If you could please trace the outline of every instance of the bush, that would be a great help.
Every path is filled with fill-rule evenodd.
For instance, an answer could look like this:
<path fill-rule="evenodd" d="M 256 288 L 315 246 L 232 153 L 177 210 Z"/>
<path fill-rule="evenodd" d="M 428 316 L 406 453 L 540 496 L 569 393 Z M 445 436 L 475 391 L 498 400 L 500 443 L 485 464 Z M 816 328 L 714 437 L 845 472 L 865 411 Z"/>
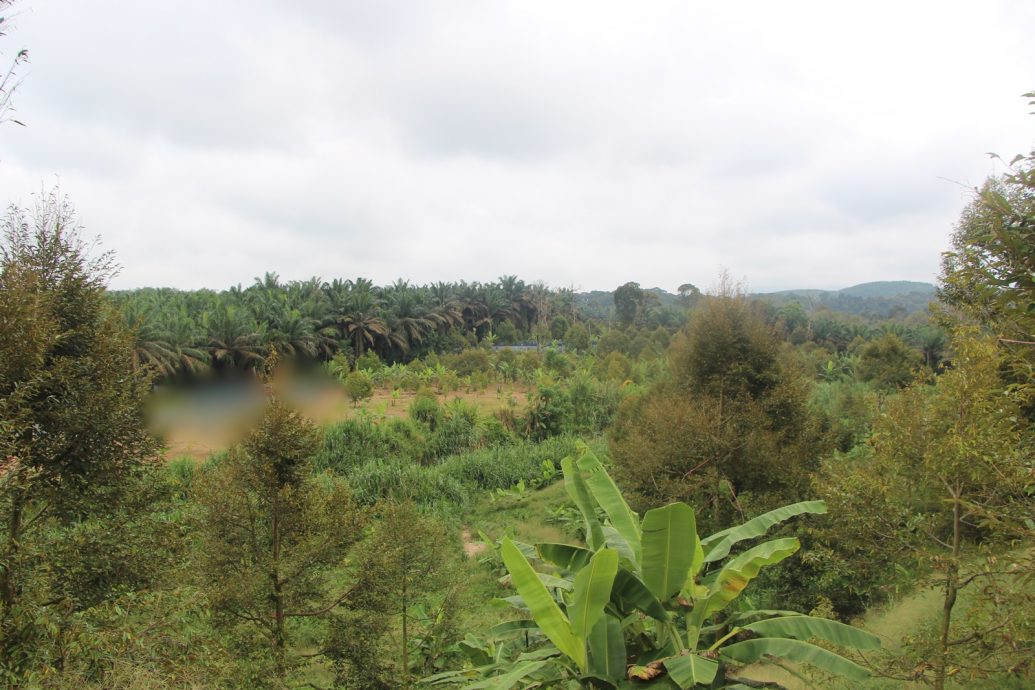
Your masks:
<path fill-rule="evenodd" d="M 410 457 L 407 452 L 412 450 L 409 443 L 399 436 L 369 420 L 349 419 L 329 426 L 325 429 L 322 447 L 314 458 L 314 465 L 317 470 L 328 469 L 344 475 L 354 468 L 375 459 Z"/>
<path fill-rule="evenodd" d="M 570 424 L 572 408 L 569 399 L 563 390 L 554 384 L 540 387 L 530 398 L 525 417 L 525 435 L 530 439 L 539 441 L 560 434 Z"/>
<path fill-rule="evenodd" d="M 478 445 L 480 440 L 478 432 L 478 416 L 476 408 L 457 399 L 448 405 L 442 421 L 429 439 L 424 459 L 428 461 L 464 452 Z"/>
<path fill-rule="evenodd" d="M 508 446 L 481 449 L 450 457 L 436 467 L 446 476 L 451 477 L 473 490 L 483 490 L 508 489 L 521 482 L 531 485 L 542 478 L 544 461 L 556 462 L 560 458 L 574 454 L 577 449 L 576 437 L 560 436 L 538 443 L 521 441 Z"/>
<path fill-rule="evenodd" d="M 365 353 L 356 359 L 356 369 L 371 374 L 375 374 L 381 372 L 385 367 L 377 353 L 368 349 Z"/>
<path fill-rule="evenodd" d="M 498 417 L 494 416 L 480 420 L 480 431 L 481 441 L 480 445 L 491 448 L 508 445 L 514 442 L 516 439 L 511 429 L 509 429 Z"/>
<path fill-rule="evenodd" d="M 359 400 L 365 400 L 371 398 L 373 394 L 373 384 L 369 374 L 359 369 L 348 374 L 344 380 L 345 389 L 348 396 L 355 406 L 358 405 Z"/>
<path fill-rule="evenodd" d="M 430 431 L 434 432 L 440 424 L 442 417 L 442 411 L 436 396 L 429 390 L 424 389 L 418 392 L 408 411 L 410 419 L 427 427 Z"/>
<path fill-rule="evenodd" d="M 466 510 L 470 500 L 469 493 L 459 481 L 438 467 L 425 467 L 403 460 L 384 460 L 376 459 L 357 467 L 347 474 L 347 478 L 355 500 L 363 504 L 371 505 L 384 498 L 391 498 L 398 501 L 411 500 L 420 506 L 442 510 L 458 515 Z"/>
<path fill-rule="evenodd" d="M 452 369 L 459 377 L 468 376 L 476 372 L 488 373 L 492 368 L 491 362 L 488 353 L 481 349 L 469 349 L 457 354 L 444 359 L 448 368 Z"/>
<path fill-rule="evenodd" d="M 576 323 L 569 327 L 563 338 L 566 349 L 575 352 L 587 352 L 590 348 L 590 334 L 584 325 L 580 323 Z"/>

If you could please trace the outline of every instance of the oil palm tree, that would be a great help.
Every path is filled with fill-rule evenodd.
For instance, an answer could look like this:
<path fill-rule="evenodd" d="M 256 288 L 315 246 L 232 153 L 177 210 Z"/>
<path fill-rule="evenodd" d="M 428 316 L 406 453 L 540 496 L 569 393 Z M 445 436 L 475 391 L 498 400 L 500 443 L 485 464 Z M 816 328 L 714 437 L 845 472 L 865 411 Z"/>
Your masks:
<path fill-rule="evenodd" d="M 204 312 L 202 316 L 202 324 L 207 334 L 207 341 L 204 349 L 210 353 L 214 367 L 243 370 L 257 367 L 264 362 L 265 350 L 263 343 L 266 327 L 249 318 L 241 308 L 224 302 L 218 306 L 214 312 Z"/>

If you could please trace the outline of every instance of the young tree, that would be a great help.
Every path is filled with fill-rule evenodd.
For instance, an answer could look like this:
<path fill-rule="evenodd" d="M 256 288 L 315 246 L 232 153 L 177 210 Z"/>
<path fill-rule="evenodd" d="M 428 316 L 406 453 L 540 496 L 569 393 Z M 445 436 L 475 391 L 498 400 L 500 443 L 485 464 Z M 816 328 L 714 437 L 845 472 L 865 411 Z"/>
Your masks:
<path fill-rule="evenodd" d="M 1007 356 L 1004 363 L 1012 372 L 1011 386 L 1024 395 L 1025 414 L 1035 419 L 1035 151 L 1015 156 L 1006 175 L 986 181 L 962 216 L 952 240 L 952 250 L 943 255 L 940 295 L 943 301 L 962 312 L 965 317 L 975 320 L 997 336 L 999 344 Z M 1024 95 L 1035 100 L 1035 91 Z"/>
<path fill-rule="evenodd" d="M 201 509 L 199 529 L 203 583 L 215 611 L 231 629 L 237 629 L 243 638 L 257 633 L 271 651 L 275 679 L 282 684 L 291 666 L 300 659 L 291 656 L 293 620 L 326 620 L 348 597 L 349 591 L 334 574 L 352 545 L 360 539 L 365 517 L 342 482 L 325 476 L 312 477 L 310 460 L 319 448 L 319 431 L 311 422 L 273 398 L 269 403 L 260 423 L 222 463 L 201 477 L 195 494 Z"/>
<path fill-rule="evenodd" d="M 344 379 L 344 385 L 348 396 L 356 407 L 361 400 L 370 399 L 373 395 L 373 383 L 370 376 L 364 371 L 358 369 L 349 373 Z"/>
<path fill-rule="evenodd" d="M 919 382 L 887 400 L 876 422 L 868 452 L 854 454 L 828 470 L 821 487 L 836 503 L 870 511 L 857 521 L 840 521 L 839 532 L 829 535 L 835 551 L 861 562 L 866 579 L 879 578 L 873 564 L 885 567 L 885 577 L 891 578 L 891 562 L 900 562 L 903 547 L 931 565 L 934 575 L 931 582 L 941 590 L 941 610 L 935 622 L 911 633 L 905 654 L 891 662 L 892 673 L 904 680 L 920 680 L 940 689 L 953 677 L 972 679 L 1011 669 L 1022 669 L 1035 651 L 1035 629 L 1030 625 L 1032 601 L 1024 592 L 1024 579 L 1035 575 L 1035 563 L 1022 545 L 1035 541 L 1031 518 L 1035 511 L 1031 430 L 1020 415 L 1017 397 L 1008 392 L 1000 376 L 1002 359 L 994 339 L 979 335 L 971 328 L 958 331 L 953 338 L 954 366 L 936 379 L 934 386 Z M 874 532 L 883 537 L 874 543 Z"/>
<path fill-rule="evenodd" d="M 818 463 L 818 435 L 806 404 L 807 390 L 804 377 L 780 357 L 778 340 L 754 310 L 748 299 L 731 288 L 702 302 L 687 330 L 674 340 L 669 350 L 670 375 L 643 396 L 627 399 L 620 409 L 610 438 L 617 474 L 640 505 L 646 507 L 682 499 L 702 509 L 698 519 L 716 529 L 728 523 L 737 514 L 743 515 L 749 494 L 757 510 L 802 497 L 807 490 L 809 473 Z"/>
<path fill-rule="evenodd" d="M 91 258 L 68 200 L 55 191 L 40 197 L 32 211 L 12 206 L 4 220 L 0 259 L 0 529 L 0 669 L 11 683 L 43 653 L 44 638 L 77 610 L 102 600 L 132 573 L 119 567 L 110 551 L 127 547 L 111 539 L 95 540 L 96 552 L 81 548 L 85 529 L 103 522 L 112 531 L 131 518 L 157 452 L 157 444 L 146 430 L 141 409 L 150 384 L 145 376 L 132 372 L 133 336 L 105 296 L 105 282 L 115 269 L 110 253 Z M 79 539 L 79 548 L 68 548 L 70 539 Z"/>
<path fill-rule="evenodd" d="M 381 503 L 376 509 L 378 520 L 369 538 L 357 548 L 353 561 L 356 565 L 355 580 L 347 603 L 348 611 L 338 622 L 329 655 L 335 658 L 338 677 L 350 687 L 379 688 L 410 688 L 414 676 L 426 676 L 432 669 L 431 665 L 456 636 L 456 605 L 461 584 L 458 578 L 459 544 L 452 530 L 435 518 L 420 514 L 411 501 Z"/>

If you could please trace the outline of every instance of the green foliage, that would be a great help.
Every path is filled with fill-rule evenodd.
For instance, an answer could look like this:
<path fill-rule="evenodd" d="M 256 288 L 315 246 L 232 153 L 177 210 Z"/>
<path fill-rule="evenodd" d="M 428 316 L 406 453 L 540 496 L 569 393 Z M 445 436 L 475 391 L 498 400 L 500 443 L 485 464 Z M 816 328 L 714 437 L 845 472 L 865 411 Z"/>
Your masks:
<path fill-rule="evenodd" d="M 368 419 L 357 418 L 345 420 L 325 427 L 321 446 L 315 454 L 313 460 L 314 467 L 318 470 L 330 469 L 339 474 L 344 474 L 374 458 L 399 457 L 419 457 L 421 442 L 415 439 L 408 439 L 406 434 L 400 433 L 398 425 L 392 427 L 380 425 Z"/>
<path fill-rule="evenodd" d="M 448 647 L 460 637 L 457 618 L 458 593 L 461 589 L 458 541 L 449 526 L 439 520 L 421 514 L 413 503 L 388 501 L 375 506 L 378 519 L 372 532 L 353 554 L 354 577 L 346 603 L 348 611 L 335 621 L 328 642 L 328 657 L 333 661 L 337 681 L 347 687 L 410 687 L 412 677 L 426 675 L 434 670 Z"/>
<path fill-rule="evenodd" d="M 458 398 L 446 406 L 442 420 L 428 439 L 426 451 L 423 459 L 428 462 L 448 456 L 462 453 L 475 447 L 481 441 L 479 433 L 477 409 Z"/>
<path fill-rule="evenodd" d="M 348 482 L 353 491 L 356 501 L 371 506 L 381 499 L 404 501 L 409 500 L 422 507 L 454 516 L 461 514 L 470 505 L 470 494 L 461 481 L 449 473 L 441 466 L 423 467 L 410 461 L 395 459 L 374 459 L 348 472 Z"/>
<path fill-rule="evenodd" d="M 627 327 L 635 323 L 642 313 L 644 294 L 638 283 L 628 282 L 617 288 L 614 292 L 614 303 L 617 318 L 622 325 Z"/>
<path fill-rule="evenodd" d="M 827 647 L 874 650 L 881 646 L 878 637 L 841 623 L 783 611 L 754 611 L 732 603 L 745 601 L 740 594 L 762 569 L 780 562 L 799 549 L 796 538 L 769 540 L 732 557 L 721 566 L 709 567 L 708 563 L 721 561 L 733 543 L 762 536 L 769 528 L 796 514 L 826 510 L 821 502 L 805 503 L 768 514 L 739 527 L 702 540 L 697 535 L 692 508 L 679 502 L 649 512 L 642 521 L 632 512 L 598 460 L 585 450 L 577 461 L 564 459 L 565 482 L 588 523 L 589 548 L 552 544 L 539 544 L 534 550 L 504 538 L 500 552 L 518 595 L 511 604 L 530 615 L 544 640 L 542 648 L 513 657 L 497 657 L 461 676 L 444 673 L 427 680 L 434 683 L 466 682 L 465 688 L 562 687 L 699 687 L 756 682 L 740 664 L 760 660 L 763 655 L 809 663 L 827 672 L 859 680 L 869 675 L 866 669 Z M 529 559 L 554 566 L 556 576 L 535 572 Z"/>
<path fill-rule="evenodd" d="M 436 396 L 431 391 L 423 390 L 418 392 L 410 405 L 408 413 L 411 419 L 427 427 L 430 431 L 434 432 L 438 427 L 441 422 L 443 415 L 441 407 Z"/>
<path fill-rule="evenodd" d="M 121 592 L 145 585 L 163 561 L 136 562 L 150 538 L 146 506 L 159 497 L 162 487 L 150 470 L 158 446 L 145 429 L 141 409 L 150 384 L 144 372 L 132 372 L 133 336 L 105 298 L 104 283 L 115 268 L 108 253 L 91 259 L 68 202 L 55 191 L 40 198 L 31 213 L 13 206 L 2 222 L 3 236 L 0 245 L 0 429 L 0 522 L 0 678 L 11 685 L 58 662 L 53 654 L 76 655 L 72 648 L 61 653 L 63 632 L 89 607 L 99 605 Z M 115 537 L 121 527 L 127 531 L 121 540 Z"/>
<path fill-rule="evenodd" d="M 584 324 L 577 322 L 569 327 L 563 336 L 563 341 L 566 348 L 570 351 L 578 353 L 587 352 L 590 348 L 590 334 Z"/>
<path fill-rule="evenodd" d="M 357 369 L 346 376 L 343 383 L 347 394 L 350 400 L 356 405 L 362 400 L 370 399 L 373 395 L 373 384 L 369 375 L 364 371 Z"/>
<path fill-rule="evenodd" d="M 669 350 L 670 370 L 643 395 L 627 398 L 620 407 L 610 436 L 617 474 L 637 506 L 648 507 L 679 499 L 698 506 L 699 523 L 718 530 L 748 510 L 763 510 L 805 496 L 811 471 L 816 467 L 821 446 L 819 431 L 807 405 L 807 382 L 797 365 L 781 354 L 777 340 L 744 296 L 731 291 L 710 297 L 700 304 L 685 332 L 674 340 Z"/>
<path fill-rule="evenodd" d="M 375 351 L 368 351 L 356 359 L 355 368 L 360 371 L 366 372 L 372 376 L 380 372 L 384 369 L 384 364 Z"/>
<path fill-rule="evenodd" d="M 913 381 L 921 364 L 920 354 L 906 345 L 899 337 L 891 332 L 880 338 L 868 342 L 859 349 L 859 360 L 856 366 L 856 373 L 861 380 L 871 382 L 879 388 L 885 390 L 890 390 L 904 387 Z"/>
<path fill-rule="evenodd" d="M 444 360 L 449 368 L 453 370 L 459 377 L 468 376 L 476 372 L 488 373 L 493 368 L 488 354 L 485 350 L 479 349 L 467 349 L 459 353 L 445 358 Z"/>
<path fill-rule="evenodd" d="M 346 599 L 331 570 L 361 537 L 365 514 L 354 504 L 349 489 L 342 481 L 328 478 L 317 480 L 311 475 L 311 459 L 319 446 L 318 429 L 297 413 L 274 400 L 269 403 L 261 421 L 242 444 L 231 451 L 226 460 L 197 478 L 194 490 L 199 509 L 197 555 L 202 585 L 215 614 L 229 633 L 246 648 L 256 643 L 270 650 L 269 673 L 281 683 L 294 668 L 304 666 L 304 659 L 291 653 L 302 621 L 324 620 Z"/>
<path fill-rule="evenodd" d="M 571 414 L 571 404 L 564 390 L 555 385 L 538 387 L 534 393 L 529 394 L 529 400 L 525 415 L 525 422 L 524 429 L 526 437 L 538 441 L 562 433 Z"/>
<path fill-rule="evenodd" d="M 1011 373 L 1006 383 L 1023 396 L 1024 414 L 1035 419 L 1035 273 L 1035 151 L 1013 157 L 1005 176 L 988 180 L 962 215 L 952 240 L 952 251 L 943 254 L 940 297 L 967 319 L 974 319 L 999 337 L 1004 356 L 1003 367 Z M 1035 97 L 1033 92 L 1025 95 L 1030 99 Z"/>

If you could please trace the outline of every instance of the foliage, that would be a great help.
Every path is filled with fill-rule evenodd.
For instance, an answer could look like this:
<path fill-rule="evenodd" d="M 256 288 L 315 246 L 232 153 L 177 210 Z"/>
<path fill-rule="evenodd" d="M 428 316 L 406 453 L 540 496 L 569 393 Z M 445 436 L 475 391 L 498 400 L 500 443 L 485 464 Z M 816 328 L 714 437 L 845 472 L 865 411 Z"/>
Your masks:
<path fill-rule="evenodd" d="M 151 471 L 157 447 L 145 428 L 141 410 L 149 385 L 146 374 L 131 372 L 133 337 L 104 297 L 104 283 L 115 268 L 109 253 L 91 259 L 68 201 L 55 190 L 39 198 L 33 211 L 12 207 L 4 219 L 0 259 L 0 515 L 0 678 L 14 686 L 28 673 L 58 662 L 53 653 L 75 655 L 72 649 L 61 653 L 63 636 L 84 609 L 105 602 L 120 591 L 144 586 L 162 560 L 136 561 L 152 537 L 144 510 L 162 491 Z"/>
<path fill-rule="evenodd" d="M 988 180 L 962 215 L 952 241 L 952 251 L 943 254 L 940 294 L 943 300 L 968 318 L 975 319 L 998 337 L 1000 345 L 1007 355 L 1003 363 L 1011 372 L 1010 385 L 1025 396 L 1025 412 L 1031 418 L 1035 409 L 1035 327 L 1035 185 L 1035 151 L 1015 156 L 1006 175 Z M 1034 91 L 1025 97 L 1035 98 Z"/>
<path fill-rule="evenodd" d="M 891 390 L 904 387 L 914 380 L 921 361 L 920 354 L 910 348 L 894 333 L 887 333 L 883 337 L 865 343 L 860 349 L 856 372 L 862 381 L 871 382 L 882 390 Z"/>
<path fill-rule="evenodd" d="M 1034 571 L 1030 555 L 1016 549 L 1032 539 L 1032 479 L 1031 430 L 1020 413 L 1021 401 L 1002 380 L 1002 353 L 993 341 L 969 328 L 955 332 L 952 345 L 956 353 L 953 366 L 929 384 L 919 382 L 884 401 L 874 421 L 874 433 L 865 445 L 830 460 L 816 479 L 816 488 L 838 512 L 812 533 L 818 558 L 804 563 L 794 584 L 809 583 L 808 588 L 831 599 L 842 614 L 853 614 L 901 585 L 903 577 L 936 587 L 942 601 L 937 621 L 910 629 L 899 654 L 886 661 L 886 672 L 901 680 L 909 679 L 944 687 L 954 675 L 971 683 L 996 670 L 1022 672 L 1035 640 L 1028 621 L 1034 600 L 1018 593 Z"/>
<path fill-rule="evenodd" d="M 419 391 L 411 403 L 408 412 L 409 415 L 412 420 L 423 425 L 428 428 L 431 432 L 435 431 L 441 422 L 443 413 L 436 396 L 432 392 L 426 390 Z"/>
<path fill-rule="evenodd" d="M 703 540 L 698 537 L 692 508 L 680 502 L 650 511 L 641 519 L 629 508 L 596 457 L 584 450 L 577 462 L 570 457 L 562 461 L 567 491 L 585 519 L 588 548 L 558 544 L 538 544 L 534 549 L 503 538 L 501 553 L 517 595 L 509 601 L 532 619 L 504 623 L 495 629 L 499 638 L 531 630 L 543 644 L 514 658 L 501 656 L 468 670 L 439 674 L 426 679 L 427 684 L 463 684 L 465 688 L 566 687 L 634 688 L 639 687 L 735 687 L 738 682 L 752 682 L 748 670 L 733 670 L 767 655 L 810 664 L 857 680 L 868 675 L 866 669 L 823 646 L 813 645 L 806 640 L 817 639 L 840 647 L 879 648 L 877 637 L 843 624 L 784 611 L 754 611 L 742 606 L 741 592 L 761 569 L 780 562 L 799 549 L 795 538 L 766 541 L 731 557 L 720 566 L 734 544 L 761 536 L 775 524 L 802 513 L 826 511 L 821 502 L 794 504 Z M 528 558 L 554 566 L 556 575 L 535 572 Z"/>
<path fill-rule="evenodd" d="M 610 436 L 618 477 L 629 490 L 636 505 L 647 507 L 675 500 L 689 501 L 702 509 L 697 518 L 716 529 L 745 514 L 745 508 L 764 509 L 804 496 L 811 471 L 817 466 L 821 438 L 807 404 L 807 383 L 797 365 L 780 354 L 779 342 L 744 296 L 730 290 L 703 300 L 686 330 L 674 340 L 669 350 L 670 372 L 643 395 L 627 398 L 620 407 Z"/>
<path fill-rule="evenodd" d="M 358 405 L 358 401 L 370 399 L 373 395 L 373 384 L 371 378 L 365 371 L 358 369 L 349 373 L 344 380 L 344 384 L 347 395 L 354 405 Z"/>
<path fill-rule="evenodd" d="M 247 647 L 250 643 L 264 646 L 271 651 L 269 672 L 276 682 L 283 682 L 291 669 L 303 661 L 290 652 L 300 621 L 325 619 L 344 602 L 348 592 L 335 582 L 332 569 L 361 537 L 365 514 L 353 504 L 350 491 L 341 480 L 313 478 L 310 461 L 319 446 L 318 432 L 312 423 L 274 399 L 270 401 L 261 421 L 242 444 L 231 451 L 224 462 L 200 475 L 195 481 L 194 496 L 200 508 L 198 527 L 198 559 L 204 588 L 213 609 L 227 630 Z"/>
<path fill-rule="evenodd" d="M 333 626 L 328 647 L 338 680 L 347 687 L 382 688 L 410 687 L 412 678 L 430 673 L 449 645 L 459 636 L 456 617 L 460 584 L 458 568 L 459 544 L 447 525 L 436 519 L 421 514 L 413 503 L 389 501 L 376 506 L 378 519 L 372 533 L 354 553 L 355 577 L 346 603 L 348 610 Z"/>

